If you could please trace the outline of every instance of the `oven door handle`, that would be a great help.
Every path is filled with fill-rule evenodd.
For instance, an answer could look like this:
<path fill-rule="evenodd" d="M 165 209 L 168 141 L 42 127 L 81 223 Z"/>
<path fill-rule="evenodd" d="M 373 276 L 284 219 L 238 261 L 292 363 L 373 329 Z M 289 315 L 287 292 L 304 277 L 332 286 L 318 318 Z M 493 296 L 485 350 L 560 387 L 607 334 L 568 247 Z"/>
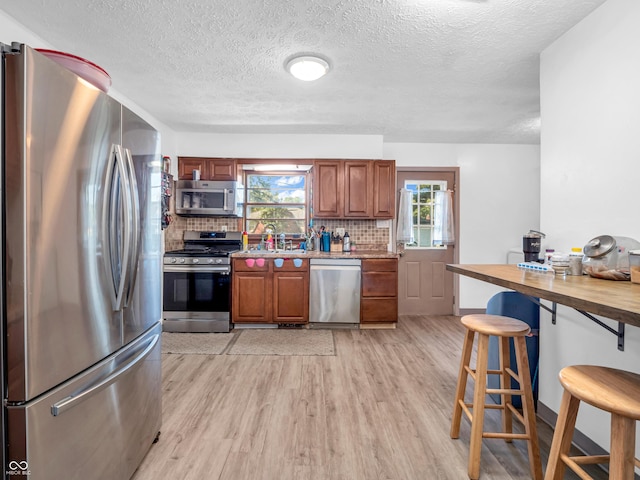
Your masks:
<path fill-rule="evenodd" d="M 192 266 L 180 266 L 164 265 L 163 271 L 169 273 L 173 272 L 178 273 L 196 273 L 200 272 L 205 273 L 215 273 L 230 274 L 230 268 L 226 266 L 222 267 L 210 266 L 205 267 L 201 266 L 194 267 Z"/>

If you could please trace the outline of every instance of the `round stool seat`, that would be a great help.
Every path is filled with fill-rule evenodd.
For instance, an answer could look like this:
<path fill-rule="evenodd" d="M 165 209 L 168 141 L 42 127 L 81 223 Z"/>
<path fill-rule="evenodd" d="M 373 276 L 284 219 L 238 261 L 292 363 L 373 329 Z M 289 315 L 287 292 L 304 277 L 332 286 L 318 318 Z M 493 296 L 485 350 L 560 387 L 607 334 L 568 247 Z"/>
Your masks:
<path fill-rule="evenodd" d="M 461 323 L 468 329 L 486 335 L 505 337 L 512 337 L 525 336 L 529 334 L 530 328 L 528 324 L 520 320 L 513 318 L 499 315 L 481 314 L 472 314 L 461 317 Z"/>
<path fill-rule="evenodd" d="M 582 365 L 564 367 L 559 374 L 559 379 L 563 387 L 575 397 L 599 409 L 620 415 L 631 419 L 640 420 L 640 375 L 634 373 L 601 366 Z"/>

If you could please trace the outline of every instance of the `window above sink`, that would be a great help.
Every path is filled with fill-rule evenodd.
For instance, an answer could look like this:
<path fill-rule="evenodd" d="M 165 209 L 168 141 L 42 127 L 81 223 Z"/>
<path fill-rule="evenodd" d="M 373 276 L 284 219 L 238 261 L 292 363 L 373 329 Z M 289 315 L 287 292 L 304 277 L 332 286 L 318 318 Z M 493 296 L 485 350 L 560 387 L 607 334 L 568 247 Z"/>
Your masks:
<path fill-rule="evenodd" d="M 244 230 L 251 234 L 265 234 L 274 232 L 267 232 L 267 225 L 275 225 L 275 233 L 279 235 L 284 233 L 287 238 L 296 235 L 304 235 L 307 229 L 308 222 L 309 175 L 307 171 L 268 171 L 244 170 L 245 199 Z"/>

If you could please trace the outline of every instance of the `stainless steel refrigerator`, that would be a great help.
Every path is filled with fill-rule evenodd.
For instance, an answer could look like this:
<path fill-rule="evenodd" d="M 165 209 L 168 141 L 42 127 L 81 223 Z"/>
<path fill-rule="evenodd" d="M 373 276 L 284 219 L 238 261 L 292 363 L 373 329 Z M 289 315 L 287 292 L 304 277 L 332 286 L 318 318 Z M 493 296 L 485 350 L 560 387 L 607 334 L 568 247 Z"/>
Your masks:
<path fill-rule="evenodd" d="M 158 132 L 115 100 L 26 45 L 3 46 L 2 92 L 3 96 L 1 196 L 2 259 L 1 322 L 3 473 L 5 479 L 54 480 L 84 479 L 129 480 L 159 433 L 161 422 L 161 361 L 160 357 L 161 315 L 161 161 Z"/>

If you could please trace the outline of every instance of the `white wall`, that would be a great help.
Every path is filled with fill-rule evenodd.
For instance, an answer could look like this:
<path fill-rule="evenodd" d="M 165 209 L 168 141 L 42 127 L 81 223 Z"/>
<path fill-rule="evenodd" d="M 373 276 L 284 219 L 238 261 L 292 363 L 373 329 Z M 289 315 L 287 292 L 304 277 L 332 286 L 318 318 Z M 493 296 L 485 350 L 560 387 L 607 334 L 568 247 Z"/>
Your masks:
<path fill-rule="evenodd" d="M 0 42 L 7 44 L 14 42 L 23 43 L 33 48 L 43 48 L 55 50 L 59 48 L 49 43 L 5 13 L 0 9 Z M 176 159 L 177 152 L 175 133 L 163 123 L 151 115 L 130 99 L 120 93 L 115 84 L 109 91 L 109 95 L 119 101 L 145 120 L 160 132 L 162 144 L 162 153 Z"/>
<path fill-rule="evenodd" d="M 521 246 L 521 236 L 531 228 L 538 229 L 539 213 L 539 146 L 525 145 L 385 144 L 381 135 L 258 135 L 175 132 L 143 110 L 132 101 L 119 93 L 115 84 L 109 93 L 151 123 L 161 132 L 163 154 L 172 157 L 172 173 L 177 176 L 177 156 L 207 156 L 261 158 L 277 157 L 286 158 L 344 158 L 395 159 L 398 166 L 459 166 L 461 171 L 461 208 L 460 261 L 464 263 L 503 263 L 510 248 Z M 26 43 L 33 47 L 55 48 L 0 10 L 0 41 L 7 43 L 14 41 Z M 460 308 L 483 308 L 487 300 L 497 289 L 482 282 L 460 278 Z"/>
<path fill-rule="evenodd" d="M 636 0 L 609 0 L 544 51 L 541 57 L 541 97 L 542 119 L 541 168 L 541 229 L 548 234 L 551 244 L 558 250 L 568 251 L 572 246 L 583 246 L 593 237 L 604 234 L 627 236 L 640 239 L 640 224 L 638 212 L 638 187 L 640 176 L 640 59 L 636 49 L 640 42 L 640 3 Z M 571 310 L 562 307 L 556 326 L 552 326 L 546 313 L 541 323 L 540 354 L 540 400 L 557 412 L 562 394 L 556 374 L 566 365 L 584 363 L 610 366 L 640 373 L 640 329 L 627 326 L 625 352 L 617 351 L 615 336 Z M 609 416 L 581 406 L 577 428 L 608 450 L 609 443 Z M 640 456 L 640 431 L 637 440 L 636 456 Z"/>
<path fill-rule="evenodd" d="M 460 263 L 505 263 L 507 251 L 512 248 L 522 248 L 522 235 L 533 229 L 539 229 L 539 213 L 540 151 L 538 145 L 504 145 L 384 143 L 382 136 L 366 135 L 265 135 L 188 133 L 180 132 L 178 136 L 178 150 L 181 156 L 265 158 L 351 158 L 394 159 L 398 167 L 431 167 L 454 166 L 460 167 L 461 232 L 459 232 Z M 488 299 L 496 292 L 504 290 L 486 283 L 462 277 L 460 281 L 459 308 L 484 308 Z M 178 166 L 172 166 L 175 175 Z"/>
<path fill-rule="evenodd" d="M 214 134 L 179 132 L 178 147 L 181 156 L 227 157 L 248 158 L 320 158 L 381 159 L 383 137 L 378 135 L 316 135 L 240 134 Z"/>
<path fill-rule="evenodd" d="M 397 167 L 426 167 L 455 166 L 460 168 L 460 184 L 458 188 L 460 204 L 460 231 L 457 235 L 459 247 L 459 263 L 505 263 L 508 250 L 512 248 L 522 248 L 522 236 L 531 229 L 539 229 L 540 175 L 539 145 L 425 144 L 402 144 L 384 144 L 384 158 L 396 160 Z M 503 289 L 487 283 L 460 276 L 459 308 L 485 308 L 489 297 Z"/>

